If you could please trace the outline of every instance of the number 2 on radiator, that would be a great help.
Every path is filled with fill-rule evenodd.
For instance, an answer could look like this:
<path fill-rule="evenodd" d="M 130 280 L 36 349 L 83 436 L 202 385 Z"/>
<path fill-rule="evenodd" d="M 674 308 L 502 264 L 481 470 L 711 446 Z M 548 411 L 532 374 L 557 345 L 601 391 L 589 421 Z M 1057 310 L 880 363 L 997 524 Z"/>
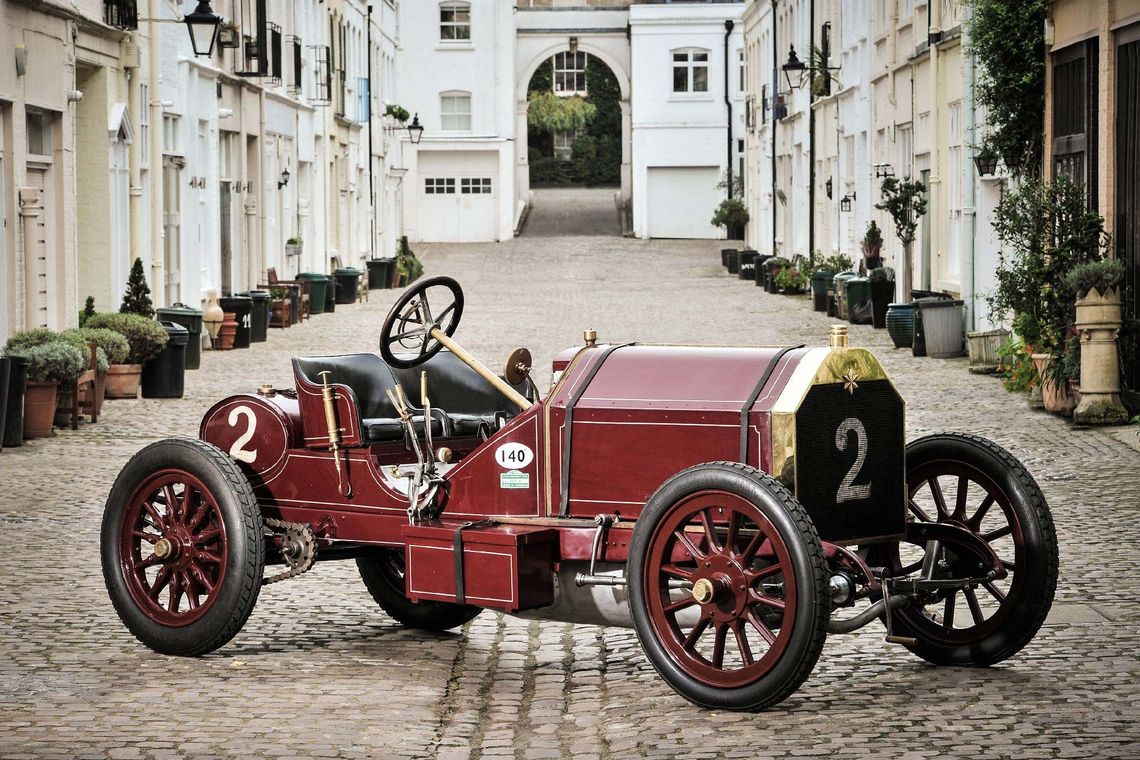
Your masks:
<path fill-rule="evenodd" d="M 862 500 L 870 497 L 871 483 L 860 485 L 854 484 L 865 462 L 868 447 L 866 431 L 863 424 L 858 418 L 850 417 L 840 423 L 835 436 L 835 444 L 839 451 L 846 451 L 850 434 L 854 432 L 856 439 L 856 456 L 855 461 L 842 480 L 836 496 L 836 503 Z"/>

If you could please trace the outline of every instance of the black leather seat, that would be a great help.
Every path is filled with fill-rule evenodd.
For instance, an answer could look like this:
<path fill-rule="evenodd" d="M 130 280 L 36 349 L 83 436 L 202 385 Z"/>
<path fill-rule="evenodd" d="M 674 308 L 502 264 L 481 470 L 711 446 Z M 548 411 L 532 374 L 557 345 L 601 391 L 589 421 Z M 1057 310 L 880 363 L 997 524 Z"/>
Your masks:
<path fill-rule="evenodd" d="M 460 437 L 488 435 L 498 429 L 499 419 L 514 417 L 521 409 L 450 352 L 445 350 L 439 352 L 425 363 L 409 369 L 392 369 L 392 374 L 401 385 L 413 405 L 422 408 L 420 373 L 425 370 L 428 374 L 428 394 L 433 410 L 443 410 L 450 420 L 453 435 Z M 513 387 L 526 397 L 532 400 L 529 388 L 525 383 Z"/>
<path fill-rule="evenodd" d="M 295 357 L 293 361 L 295 369 L 309 382 L 315 385 L 322 385 L 321 371 L 329 371 L 328 382 L 347 385 L 355 397 L 356 407 L 360 416 L 360 426 L 367 443 L 380 443 L 403 440 L 405 433 L 399 415 L 389 399 L 386 391 L 395 388 L 395 381 L 388 365 L 379 357 L 373 354 L 362 353 L 329 356 Z M 441 420 L 433 416 L 432 427 L 433 436 L 442 435 L 445 430 Z M 418 428 L 422 428 L 423 418 L 419 416 L 412 419 Z"/>

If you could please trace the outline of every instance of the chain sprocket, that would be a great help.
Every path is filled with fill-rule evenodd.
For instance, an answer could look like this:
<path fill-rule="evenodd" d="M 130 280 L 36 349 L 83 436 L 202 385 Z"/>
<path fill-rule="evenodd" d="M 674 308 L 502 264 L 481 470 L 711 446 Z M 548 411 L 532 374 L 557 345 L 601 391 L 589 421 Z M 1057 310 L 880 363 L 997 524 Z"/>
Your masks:
<path fill-rule="evenodd" d="M 294 523 L 265 517 L 264 522 L 267 527 L 277 530 L 273 535 L 282 537 L 281 553 L 288 570 L 263 579 L 262 585 L 269 585 L 301 575 L 311 569 L 315 561 L 317 550 L 316 537 L 310 525 L 303 523 Z"/>

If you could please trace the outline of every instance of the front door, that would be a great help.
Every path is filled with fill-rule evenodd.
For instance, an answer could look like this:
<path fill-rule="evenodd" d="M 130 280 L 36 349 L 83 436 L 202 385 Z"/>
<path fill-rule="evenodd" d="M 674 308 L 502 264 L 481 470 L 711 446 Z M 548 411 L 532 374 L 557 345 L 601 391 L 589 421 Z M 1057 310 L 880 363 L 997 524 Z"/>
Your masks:
<path fill-rule="evenodd" d="M 232 185 L 230 181 L 222 180 L 220 184 L 220 278 L 221 293 L 232 293 Z"/>
<path fill-rule="evenodd" d="M 1125 317 L 1134 320 L 1140 319 L 1140 189 L 1140 24 L 1134 24 L 1118 33 L 1116 115 L 1117 150 L 1115 239 L 1117 247 L 1117 258 L 1125 263 L 1127 302 L 1125 306 Z M 1140 350 L 1134 350 L 1125 369 L 1124 384 L 1134 392 L 1140 392 Z"/>
<path fill-rule="evenodd" d="M 49 235 L 52 228 L 52 201 L 50 169 L 45 167 L 29 165 L 27 169 L 27 186 L 40 194 L 42 207 L 39 215 L 34 217 L 29 231 L 31 236 L 25 245 L 26 295 L 26 326 L 30 328 L 51 326 L 49 316 L 49 270 L 51 263 L 48 257 L 50 246 Z"/>
<path fill-rule="evenodd" d="M 181 302 L 181 252 L 180 248 L 181 222 L 181 169 L 184 162 L 180 157 L 167 156 L 163 157 L 163 205 L 165 305 Z"/>

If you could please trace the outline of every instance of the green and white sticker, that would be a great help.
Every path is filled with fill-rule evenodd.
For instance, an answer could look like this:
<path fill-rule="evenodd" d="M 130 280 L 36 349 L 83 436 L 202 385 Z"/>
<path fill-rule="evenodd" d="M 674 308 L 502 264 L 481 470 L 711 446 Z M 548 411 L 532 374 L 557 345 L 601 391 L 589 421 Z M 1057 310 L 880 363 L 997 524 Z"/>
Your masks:
<path fill-rule="evenodd" d="M 530 485 L 530 474 L 515 470 L 510 470 L 500 474 L 500 488 L 505 489 L 527 489 Z"/>

